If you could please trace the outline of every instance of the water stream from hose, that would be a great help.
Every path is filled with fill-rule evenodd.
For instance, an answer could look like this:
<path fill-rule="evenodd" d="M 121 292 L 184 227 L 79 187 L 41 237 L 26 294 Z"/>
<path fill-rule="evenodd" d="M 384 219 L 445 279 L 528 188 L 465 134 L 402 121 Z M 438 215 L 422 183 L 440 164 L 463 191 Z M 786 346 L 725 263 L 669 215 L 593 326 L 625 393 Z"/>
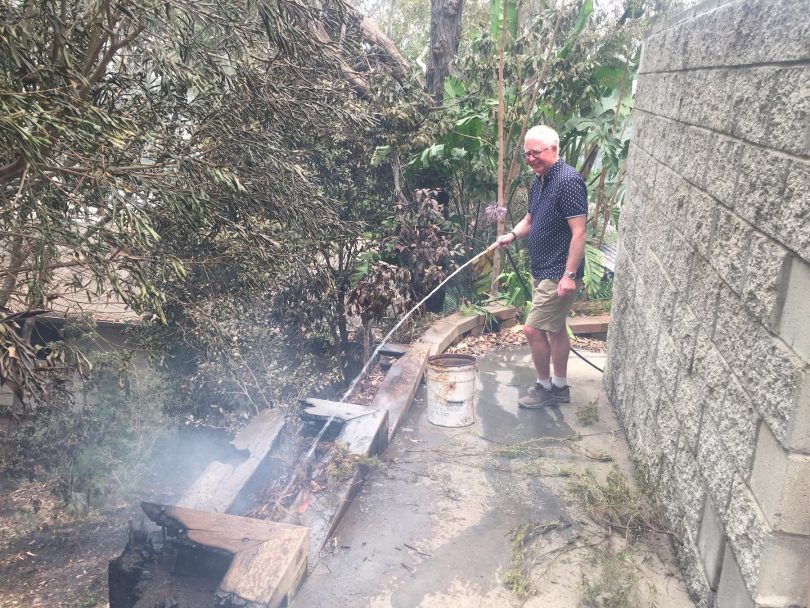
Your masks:
<path fill-rule="evenodd" d="M 411 308 L 385 336 L 366 362 L 361 370 L 351 383 L 341 399 L 341 401 L 347 398 L 352 392 L 358 382 L 363 376 L 367 372 L 368 368 L 382 348 L 401 325 L 417 310 L 440 289 L 456 275 L 483 255 L 489 252 L 490 248 L 478 254 L 474 257 L 458 268 L 446 278 L 424 298 Z"/>
<path fill-rule="evenodd" d="M 426 296 L 408 311 L 386 335 L 375 349 L 360 371 L 351 383 L 341 398 L 343 402 L 353 391 L 358 383 L 364 376 L 382 348 L 401 325 L 432 296 L 462 270 L 484 255 L 496 249 L 498 245 L 494 244 L 472 258 L 454 271 Z M 277 509 L 282 499 L 287 493 L 298 477 L 297 473 L 304 467 L 311 457 L 324 434 L 336 417 L 333 415 L 326 421 L 303 459 L 296 467 L 296 472 L 278 497 L 273 512 Z"/>
<path fill-rule="evenodd" d="M 431 297 L 455 276 L 465 268 L 485 254 L 494 249 L 493 246 L 479 253 L 457 269 L 446 278 L 425 297 L 409 310 L 385 336 L 380 343 L 375 349 L 360 371 L 351 383 L 341 398 L 343 402 L 353 391 L 358 383 L 364 376 L 382 348 L 401 325 Z M 306 455 L 304 462 L 308 460 L 327 428 L 333 421 L 336 416 L 331 416 L 324 425 L 312 446 Z"/>

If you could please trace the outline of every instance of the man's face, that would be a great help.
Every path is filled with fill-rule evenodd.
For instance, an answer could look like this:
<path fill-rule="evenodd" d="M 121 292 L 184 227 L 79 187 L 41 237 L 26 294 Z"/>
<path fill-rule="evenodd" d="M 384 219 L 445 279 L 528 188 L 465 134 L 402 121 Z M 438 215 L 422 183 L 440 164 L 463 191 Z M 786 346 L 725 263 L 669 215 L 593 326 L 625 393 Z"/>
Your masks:
<path fill-rule="evenodd" d="M 558 153 L 556 149 L 540 140 L 534 139 L 526 139 L 524 146 L 524 153 L 527 164 L 534 170 L 536 174 L 541 175 L 558 160 Z"/>

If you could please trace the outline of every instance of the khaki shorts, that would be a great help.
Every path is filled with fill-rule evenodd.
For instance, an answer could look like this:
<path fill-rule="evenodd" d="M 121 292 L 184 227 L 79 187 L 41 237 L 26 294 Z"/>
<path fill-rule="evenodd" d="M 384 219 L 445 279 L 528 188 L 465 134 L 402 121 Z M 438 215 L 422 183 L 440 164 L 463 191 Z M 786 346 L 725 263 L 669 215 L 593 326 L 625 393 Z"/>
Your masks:
<path fill-rule="evenodd" d="M 533 280 L 534 288 L 532 306 L 525 324 L 539 330 L 557 332 L 565 328 L 567 315 L 576 296 L 576 292 L 562 298 L 557 295 L 557 282 L 549 279 L 539 280 Z M 579 279 L 576 284 L 579 286 Z"/>

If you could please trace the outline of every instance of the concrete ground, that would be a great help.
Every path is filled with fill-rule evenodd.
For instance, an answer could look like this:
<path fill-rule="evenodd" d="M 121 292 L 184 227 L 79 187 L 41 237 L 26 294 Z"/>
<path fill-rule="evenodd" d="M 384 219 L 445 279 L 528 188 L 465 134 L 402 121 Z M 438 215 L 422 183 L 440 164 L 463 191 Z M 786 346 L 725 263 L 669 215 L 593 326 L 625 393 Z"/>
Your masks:
<path fill-rule="evenodd" d="M 600 506 L 587 508 L 572 495 L 572 488 L 604 481 L 615 463 L 628 479 L 634 478 L 627 445 L 602 393 L 600 373 L 572 356 L 569 367 L 572 403 L 541 410 L 519 410 L 516 402 L 535 378 L 527 347 L 517 347 L 478 358 L 477 420 L 471 427 L 446 429 L 428 423 L 423 386 L 409 415 L 341 523 L 336 534 L 291 604 L 294 608 L 328 608 L 502 607 L 655 606 L 659 608 L 693 607 L 675 568 L 667 535 L 651 533 L 628 544 L 626 530 L 609 530 L 597 521 L 602 519 Z M 585 354 L 602 368 L 605 354 Z M 587 414 L 596 411 L 600 420 L 585 425 Z"/>

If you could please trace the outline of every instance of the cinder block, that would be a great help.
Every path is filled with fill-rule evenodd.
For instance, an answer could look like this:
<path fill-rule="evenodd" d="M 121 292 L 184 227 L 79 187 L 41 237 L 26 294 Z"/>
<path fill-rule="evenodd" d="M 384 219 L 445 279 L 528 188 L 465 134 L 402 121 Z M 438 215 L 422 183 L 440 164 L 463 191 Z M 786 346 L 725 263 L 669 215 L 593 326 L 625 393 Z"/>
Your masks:
<path fill-rule="evenodd" d="M 692 247 L 706 258 L 709 258 L 715 233 L 717 205 L 712 198 L 696 188 L 689 188 L 688 195 L 690 199 L 688 216 L 686 222 L 684 234 Z"/>
<path fill-rule="evenodd" d="M 647 423 L 654 420 L 654 414 L 657 409 L 659 400 L 659 393 L 652 387 L 648 386 L 645 382 L 637 381 L 635 387 L 633 403 L 633 419 L 638 431 L 634 447 L 642 463 L 651 470 L 655 471 L 662 451 L 657 425 Z"/>
<path fill-rule="evenodd" d="M 768 423 L 780 441 L 785 441 L 791 417 L 796 405 L 796 393 L 805 362 L 795 356 L 780 340 L 775 338 L 750 315 L 730 289 L 721 287 L 721 294 L 718 300 L 717 319 L 713 340 L 736 376 L 740 379 L 744 389 L 750 394 L 759 412 Z"/>
<path fill-rule="evenodd" d="M 687 127 L 683 141 L 684 149 L 688 151 L 684 156 L 682 165 L 679 171 L 684 178 L 700 189 L 705 189 L 705 177 L 707 166 L 707 162 L 710 156 L 715 138 L 713 133 L 703 128 L 695 127 Z M 701 125 L 705 123 L 695 122 L 694 113 L 691 118 L 686 118 L 685 122 Z"/>
<path fill-rule="evenodd" d="M 646 74 L 654 72 L 659 69 L 661 48 L 663 43 L 663 37 L 658 32 L 645 37 L 642 48 L 642 56 L 639 68 L 639 74 Z"/>
<path fill-rule="evenodd" d="M 656 108 L 657 114 L 668 119 L 668 134 L 673 135 L 672 128 L 676 126 L 672 121 L 676 121 L 680 115 L 682 106 L 686 92 L 684 87 L 685 77 L 682 73 L 676 72 L 669 72 L 656 76 L 661 84 L 661 97 Z M 665 152 L 675 155 L 679 153 L 679 150 L 665 150 Z M 665 161 L 670 164 L 672 156 L 664 156 L 669 160 Z"/>
<path fill-rule="evenodd" d="M 775 61 L 796 61 L 810 59 L 810 26 L 806 15 L 801 12 L 802 4 L 800 0 L 747 0 L 743 2 L 731 3 L 721 10 L 721 18 L 730 19 L 729 11 L 740 11 L 740 19 L 733 42 L 727 49 L 727 62 L 738 64 L 761 63 Z"/>
<path fill-rule="evenodd" d="M 725 548 L 723 561 L 716 599 L 716 608 L 754 608 L 754 603 L 747 589 L 742 577 L 740 569 L 735 560 L 730 546 L 727 544 Z"/>
<path fill-rule="evenodd" d="M 727 33 L 728 24 L 727 20 L 723 27 L 719 27 L 719 18 L 716 11 L 698 16 L 690 23 L 688 38 L 683 47 L 685 65 L 689 68 L 693 68 L 708 65 L 717 65 L 719 57 L 723 55 L 722 51 L 727 47 L 731 39 L 731 33 Z"/>
<path fill-rule="evenodd" d="M 667 167 L 659 167 L 656 177 L 653 191 L 649 203 L 671 222 L 673 218 L 673 198 L 672 193 L 675 191 L 674 182 L 680 178 L 676 173 Z"/>
<path fill-rule="evenodd" d="M 640 73 L 638 78 L 636 91 L 634 108 L 640 110 L 649 111 L 653 111 L 657 104 L 655 83 L 657 82 L 656 77 L 642 73 Z M 634 120 L 634 136 L 641 140 L 642 132 L 637 127 L 639 126 L 637 120 Z"/>
<path fill-rule="evenodd" d="M 683 573 L 688 592 L 696 607 L 708 607 L 712 605 L 713 594 L 702 568 L 700 556 L 695 543 L 689 533 L 685 533 L 675 545 L 677 561 Z"/>
<path fill-rule="evenodd" d="M 755 337 L 751 342 L 742 370 L 737 370 L 742 375 L 743 385 L 749 392 L 760 413 L 780 441 L 786 443 L 788 436 L 788 430 L 793 423 L 794 417 L 800 415 L 799 400 L 797 396 L 801 394 L 803 377 L 802 369 L 807 365 L 786 348 L 781 341 L 766 334 L 765 338 Z"/>
<path fill-rule="evenodd" d="M 698 539 L 698 548 L 704 568 L 705 574 L 711 588 L 716 591 L 719 583 L 723 557 L 726 541 L 722 524 L 716 514 L 711 499 L 704 500 L 704 506 Z"/>
<path fill-rule="evenodd" d="M 711 338 L 719 351 L 732 369 L 736 371 L 742 367 L 746 357 L 746 351 L 752 340 L 764 338 L 766 333 L 746 311 L 737 295 L 725 285 L 720 285 L 716 311 L 717 319 L 714 332 Z"/>
<path fill-rule="evenodd" d="M 726 380 L 725 385 L 720 389 L 719 398 L 707 401 L 706 411 L 717 426 L 719 436 L 727 450 L 730 457 L 739 472 L 746 477 L 750 471 L 754 455 L 757 424 L 759 416 L 750 397 L 734 377 L 730 376 Z"/>
<path fill-rule="evenodd" d="M 641 188 L 639 201 L 643 201 L 641 204 L 641 211 L 646 210 L 648 204 L 648 200 L 652 197 L 654 190 L 654 186 L 658 169 L 661 163 L 653 155 L 655 151 L 655 146 L 648 153 L 643 172 L 637 176 L 638 183 L 640 184 Z"/>
<path fill-rule="evenodd" d="M 739 159 L 746 145 L 717 133 L 714 138 L 713 145 L 708 154 L 705 181 L 705 191 L 730 210 L 736 206 L 736 193 L 738 180 L 746 179 L 745 174 L 739 171 L 729 169 L 729 159 Z"/>
<path fill-rule="evenodd" d="M 667 32 L 666 45 L 666 52 L 667 56 L 666 69 L 671 70 L 682 70 L 684 63 L 684 54 L 683 50 L 686 39 L 685 33 L 687 28 L 684 23 L 680 23 L 670 28 Z M 684 18 L 689 18 L 685 14 Z"/>
<path fill-rule="evenodd" d="M 659 337 L 657 353 L 654 365 L 660 381 L 663 393 L 670 399 L 674 398 L 677 381 L 678 369 L 679 369 L 677 352 L 671 339 L 667 333 L 662 331 Z"/>
<path fill-rule="evenodd" d="M 753 594 L 756 588 L 756 583 L 759 570 L 762 563 L 762 555 L 766 542 L 771 535 L 771 531 L 761 514 L 754 498 L 740 476 L 736 475 L 732 485 L 730 501 L 727 511 L 719 516 L 724 524 L 729 543 L 732 548 L 747 588 Z"/>
<path fill-rule="evenodd" d="M 769 116 L 767 137 L 761 142 L 774 148 L 800 155 L 804 153 L 804 142 L 797 129 L 810 123 L 810 65 L 777 69 L 772 76 L 769 98 Z"/>
<path fill-rule="evenodd" d="M 704 258 L 696 252 L 691 261 L 691 268 L 689 276 L 689 280 L 683 295 L 683 301 L 688 305 L 692 312 L 701 319 L 701 326 L 709 329 L 709 335 L 713 332 L 718 297 L 720 292 L 721 281 L 719 275 Z"/>
<path fill-rule="evenodd" d="M 706 329 L 701 327 L 698 332 L 693 368 L 695 375 L 701 383 L 701 393 L 707 404 L 718 403 L 722 401 L 725 386 L 732 373 L 720 351 L 712 342 L 707 339 Z"/>
<path fill-rule="evenodd" d="M 696 459 L 688 447 L 685 440 L 681 437 L 675 459 L 673 472 L 677 493 L 675 500 L 682 514 L 682 525 L 691 538 L 697 538 L 700 527 L 703 505 L 706 500 L 706 491 Z"/>
<path fill-rule="evenodd" d="M 758 605 L 791 607 L 808 605 L 808 564 L 810 564 L 810 540 L 806 537 L 797 537 L 773 535 L 766 540 L 761 559 L 756 594 L 754 598 Z"/>
<path fill-rule="evenodd" d="M 753 232 L 751 225 L 734 214 L 720 207 L 717 211 L 717 221 L 716 236 L 711 246 L 711 252 L 708 259 L 717 272 L 736 294 L 741 294 L 743 289 L 744 267 L 747 259 Z"/>
<path fill-rule="evenodd" d="M 789 169 L 791 164 L 787 158 L 765 150 L 761 146 L 744 144 L 737 159 L 736 171 L 740 174 L 735 193 L 735 210 L 739 216 L 753 224 L 761 231 L 779 240 L 781 236 L 779 232 L 782 221 L 785 188 Z"/>
<path fill-rule="evenodd" d="M 746 309 L 766 327 L 773 330 L 776 326 L 781 302 L 784 298 L 784 291 L 791 259 L 790 252 L 772 239 L 760 233 L 753 233 L 751 240 L 750 252 L 747 261 L 742 292 L 742 299 Z M 810 294 L 810 273 L 808 273 L 808 281 L 806 294 Z M 810 321 L 806 321 L 807 327 L 810 329 Z M 805 314 L 804 321 L 809 316 Z"/>
<path fill-rule="evenodd" d="M 674 118 L 679 121 L 688 124 L 703 124 L 695 121 L 697 115 L 701 110 L 701 99 L 708 75 L 705 71 L 695 70 L 689 70 L 679 74 L 678 81 L 683 90 L 683 98 L 679 110 L 679 114 Z M 684 176 L 688 174 L 684 170 Z M 687 141 L 692 138 L 687 137 Z"/>
<path fill-rule="evenodd" d="M 800 356 L 806 359 L 810 357 L 810 306 L 807 302 L 810 298 L 810 264 L 795 258 L 791 262 L 787 280 L 786 291 L 779 327 L 779 334 L 788 345 Z"/>
<path fill-rule="evenodd" d="M 806 261 L 810 261 L 810 162 L 802 160 L 795 160 L 790 163 L 787 172 L 786 185 L 778 206 L 779 218 L 779 233 L 774 237 L 791 249 L 800 257 Z M 810 126 L 807 133 L 810 135 Z M 810 137 L 807 144 L 810 145 Z"/>
<path fill-rule="evenodd" d="M 793 415 L 788 427 L 787 436 L 783 443 L 788 449 L 798 451 L 806 454 L 810 453 L 810 373 L 806 369 L 799 381 L 799 385 L 795 392 L 795 404 L 793 410 Z"/>
<path fill-rule="evenodd" d="M 658 406 L 655 418 L 658 434 L 660 450 L 669 456 L 674 460 L 680 436 L 680 426 L 674 412 L 674 407 L 671 401 L 662 393 Z"/>
<path fill-rule="evenodd" d="M 679 169 L 685 136 L 683 125 L 672 120 L 664 120 L 665 128 L 662 134 L 661 144 L 657 152 L 654 156 L 659 159 L 662 163 L 673 169 Z M 674 82 L 669 78 L 668 88 L 664 91 L 673 107 L 680 103 L 683 93 Z M 667 118 L 673 118 L 677 116 L 676 113 Z"/>
<path fill-rule="evenodd" d="M 758 436 L 753 469 L 750 482 L 752 492 L 771 527 L 776 531 L 810 536 L 810 456 L 790 454 L 783 448 L 766 425 L 761 425 Z"/>
<path fill-rule="evenodd" d="M 738 138 L 762 144 L 768 139 L 768 117 L 772 109 L 771 96 L 776 93 L 772 91 L 777 74 L 776 69 L 769 67 L 759 67 L 740 70 L 734 70 L 730 72 L 731 84 L 730 91 L 732 96 L 731 109 L 726 131 Z"/>
<path fill-rule="evenodd" d="M 669 329 L 669 334 L 672 339 L 680 363 L 690 367 L 693 359 L 698 330 L 700 326 L 699 320 L 688 307 L 679 303 L 675 307 Z M 677 294 L 680 295 L 681 291 L 674 287 Z"/>
<path fill-rule="evenodd" d="M 696 254 L 694 250 L 676 229 L 672 234 L 671 249 L 668 262 L 669 268 L 669 278 L 677 290 L 682 294 L 687 288 L 691 272 L 693 259 Z M 682 217 L 676 220 L 676 227 L 682 224 Z"/>
<path fill-rule="evenodd" d="M 686 444 L 686 448 L 694 454 L 697 450 L 704 403 L 700 382 L 697 376 L 688 373 L 684 367 L 679 377 L 675 398 L 673 401 L 675 412 L 680 424 L 683 438 Z"/>
<path fill-rule="evenodd" d="M 697 459 L 702 475 L 713 501 L 717 508 L 717 512 L 723 522 L 728 503 L 734 473 L 734 467 L 720 438 L 715 424 L 710 417 L 704 415 L 699 440 Z"/>

